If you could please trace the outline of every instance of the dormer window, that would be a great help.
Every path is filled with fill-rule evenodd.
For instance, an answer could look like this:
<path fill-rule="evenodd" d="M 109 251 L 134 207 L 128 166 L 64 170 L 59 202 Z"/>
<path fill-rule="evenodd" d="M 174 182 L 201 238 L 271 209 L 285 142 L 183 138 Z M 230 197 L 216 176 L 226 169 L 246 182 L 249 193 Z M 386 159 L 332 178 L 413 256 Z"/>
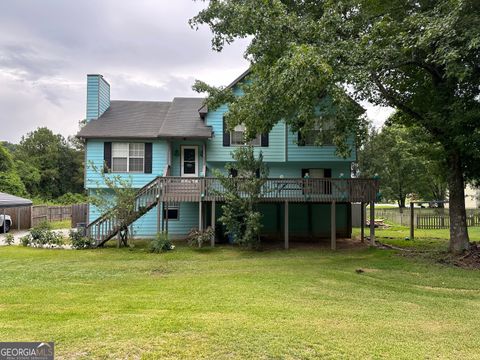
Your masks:
<path fill-rule="evenodd" d="M 246 130 L 245 125 L 241 124 L 241 125 L 234 126 L 236 127 L 230 133 L 230 145 L 233 146 L 242 146 L 247 144 L 245 140 L 245 134 Z M 255 139 L 251 140 L 248 144 L 254 146 L 261 146 L 261 135 L 257 135 Z"/>

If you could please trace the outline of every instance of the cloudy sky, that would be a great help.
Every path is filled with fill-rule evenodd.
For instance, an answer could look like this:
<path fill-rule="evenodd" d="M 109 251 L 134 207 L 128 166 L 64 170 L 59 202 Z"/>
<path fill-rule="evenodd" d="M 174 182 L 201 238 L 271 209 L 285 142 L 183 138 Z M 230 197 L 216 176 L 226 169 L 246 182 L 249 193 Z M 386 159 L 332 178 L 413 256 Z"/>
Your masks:
<path fill-rule="evenodd" d="M 176 96 L 199 96 L 190 89 L 195 79 L 200 79 L 215 85 L 226 85 L 247 68 L 248 64 L 242 56 L 247 42 L 240 41 L 224 49 L 222 53 L 212 52 L 210 45 L 211 35 L 207 27 L 194 32 L 188 25 L 188 20 L 204 7 L 206 3 L 189 0 L 17 0 L 0 0 L 0 139 L 18 143 L 22 135 L 43 125 L 65 136 L 77 133 L 78 122 L 85 117 L 86 73 L 102 73 L 111 86 L 111 99 L 152 100 L 170 100 Z M 388 111 L 368 107 L 369 117 L 379 124 L 383 121 Z"/>

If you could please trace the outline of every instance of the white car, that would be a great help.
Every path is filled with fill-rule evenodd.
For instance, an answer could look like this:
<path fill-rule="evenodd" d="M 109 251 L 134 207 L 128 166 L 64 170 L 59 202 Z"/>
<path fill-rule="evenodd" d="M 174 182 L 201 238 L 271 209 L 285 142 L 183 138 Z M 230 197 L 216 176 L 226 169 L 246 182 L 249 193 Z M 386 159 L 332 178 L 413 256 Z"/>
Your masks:
<path fill-rule="evenodd" d="M 9 232 L 12 222 L 11 218 L 9 215 L 5 215 L 5 220 L 3 215 L 4 214 L 0 215 L 0 233 Z"/>

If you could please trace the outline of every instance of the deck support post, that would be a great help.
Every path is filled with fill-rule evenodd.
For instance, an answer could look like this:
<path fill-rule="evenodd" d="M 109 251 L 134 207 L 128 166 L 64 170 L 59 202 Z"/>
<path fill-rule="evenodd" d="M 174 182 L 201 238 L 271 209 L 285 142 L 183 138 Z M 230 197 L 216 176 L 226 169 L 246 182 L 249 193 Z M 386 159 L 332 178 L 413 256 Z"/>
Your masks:
<path fill-rule="evenodd" d="M 165 230 L 165 226 L 164 215 L 165 203 L 163 200 L 161 203 L 161 231 L 164 232 Z"/>
<path fill-rule="evenodd" d="M 372 246 L 375 246 L 375 203 L 376 202 L 372 201 L 370 203 L 370 241 Z"/>
<path fill-rule="evenodd" d="M 215 236 L 216 220 L 215 218 L 216 214 L 216 210 L 215 208 L 216 204 L 215 200 L 213 200 L 211 206 L 211 225 L 213 232 L 213 234 L 211 240 L 211 246 L 214 247 L 215 245 Z"/>
<path fill-rule="evenodd" d="M 168 222 L 169 218 L 168 214 L 169 208 L 169 203 L 167 202 L 164 204 L 166 205 L 165 210 L 165 233 L 168 234 Z"/>
<path fill-rule="evenodd" d="M 285 249 L 289 249 L 289 205 L 288 201 L 285 201 L 284 221 L 284 245 Z"/>
<path fill-rule="evenodd" d="M 361 212 L 360 216 L 361 230 L 361 242 L 364 243 L 365 239 L 365 206 L 364 202 L 361 202 L 361 206 L 360 208 Z"/>
<path fill-rule="evenodd" d="M 203 204 L 202 201 L 199 201 L 199 231 L 202 231 L 203 229 L 203 215 L 202 217 L 203 210 L 202 212 L 203 208 Z"/>
<path fill-rule="evenodd" d="M 160 199 L 158 196 L 157 203 L 157 233 L 160 233 L 161 229 L 161 204 Z"/>
<path fill-rule="evenodd" d="M 331 248 L 332 250 L 336 250 L 336 202 L 334 201 L 332 201 L 331 206 Z"/>
<path fill-rule="evenodd" d="M 414 204 L 412 201 L 410 204 L 410 240 L 414 240 L 414 225 L 415 227 L 414 220 Z"/>

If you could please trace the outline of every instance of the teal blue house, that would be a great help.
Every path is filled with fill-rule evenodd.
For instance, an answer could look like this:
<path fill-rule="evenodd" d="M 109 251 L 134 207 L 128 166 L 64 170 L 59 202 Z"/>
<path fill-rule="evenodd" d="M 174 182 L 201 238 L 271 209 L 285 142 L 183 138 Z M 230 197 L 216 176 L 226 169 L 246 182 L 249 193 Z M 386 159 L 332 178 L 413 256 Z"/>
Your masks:
<path fill-rule="evenodd" d="M 133 236 L 139 238 L 154 237 L 158 231 L 167 231 L 172 238 L 184 239 L 191 229 L 213 226 L 217 229 L 217 242 L 222 238 L 221 226 L 217 220 L 221 213 L 222 198 L 211 190 L 219 185 L 212 176 L 213 169 L 224 169 L 226 163 L 232 161 L 231 153 L 235 147 L 244 145 L 242 125 L 228 132 L 223 121 L 228 104 L 213 110 L 206 109 L 201 98 L 175 98 L 171 101 L 118 101 L 110 99 L 110 84 L 100 75 L 87 75 L 87 123 L 77 135 L 86 142 L 86 156 L 85 187 L 89 194 L 111 195 L 98 169 L 105 169 L 109 176 L 119 175 L 129 180 L 138 191 L 138 215 L 130 226 Z M 269 133 L 260 135 L 252 142 L 257 152 L 261 151 L 269 168 L 270 174 L 265 186 L 269 188 L 261 205 L 264 238 L 283 238 L 287 247 L 290 239 L 317 238 L 331 238 L 333 243 L 337 236 L 351 237 L 351 202 L 371 202 L 375 200 L 376 184 L 373 180 L 350 179 L 351 164 L 356 158 L 355 149 L 348 159 L 337 156 L 333 145 L 315 146 L 307 137 L 291 131 L 281 120 Z M 88 214 L 89 231 L 101 244 L 120 232 L 115 221 L 100 213 L 94 206 L 90 206 Z M 228 86 L 240 94 L 239 84 L 248 76 L 248 70 Z"/>

